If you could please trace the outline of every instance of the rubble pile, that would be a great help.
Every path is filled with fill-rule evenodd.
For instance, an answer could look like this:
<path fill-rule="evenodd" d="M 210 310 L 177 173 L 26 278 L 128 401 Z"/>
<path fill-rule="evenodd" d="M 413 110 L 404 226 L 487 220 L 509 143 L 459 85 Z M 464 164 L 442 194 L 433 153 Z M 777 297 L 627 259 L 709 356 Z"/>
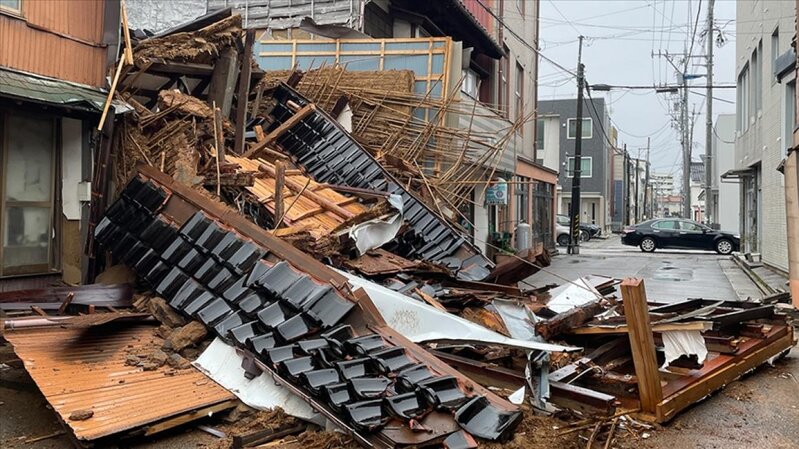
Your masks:
<path fill-rule="evenodd" d="M 226 11 L 137 42 L 116 93 L 133 111 L 116 119 L 108 150 L 112 171 L 97 171 L 96 183 L 115 187 L 94 203 L 88 247 L 93 257 L 91 278 L 101 275 L 103 265 L 125 265 L 135 273 L 136 301 L 131 286 L 87 286 L 21 294 L 0 293 L 2 310 L 41 310 L 40 316 L 3 322 L 17 353 L 44 354 L 37 331 L 68 344 L 92 345 L 74 334 L 81 328 L 96 338 L 102 331 L 111 359 L 77 364 L 51 356 L 52 367 L 109 373 L 102 388 L 152 381 L 142 401 L 179 387 L 172 405 L 136 421 L 96 428 L 115 407 L 65 400 L 56 407 L 60 416 L 89 411 L 66 421 L 78 439 L 85 442 L 129 432 L 146 435 L 237 406 L 232 394 L 255 408 L 272 410 L 235 418 L 235 425 L 212 430 L 223 448 L 267 443 L 306 448 L 359 445 L 384 448 L 435 445 L 451 448 L 492 447 L 583 447 L 583 439 L 610 447 L 614 439 L 664 421 L 768 359 L 785 354 L 793 344 L 793 328 L 771 303 L 696 299 L 670 305 L 647 299 L 642 280 L 590 276 L 564 281 L 563 285 L 532 287 L 520 282 L 550 264 L 550 254 L 541 243 L 489 260 L 459 227 L 456 212 L 469 181 L 491 165 L 469 152 L 478 141 L 437 123 L 435 117 L 419 125 L 416 108 L 455 111 L 462 106 L 431 100 L 416 104 L 411 72 L 355 73 L 341 67 L 274 73 L 262 73 L 252 58 L 253 33 L 241 30 L 241 18 Z M 428 179 L 421 167 L 432 153 L 452 147 L 441 171 Z M 54 384 L 41 371 L 31 375 L 41 387 Z M 319 432 L 317 426 L 338 429 L 343 434 Z M 549 416 L 566 410 L 569 422 Z M 464 182 L 450 191 L 442 187 L 455 180 Z M 501 153 L 501 145 L 487 153 L 491 159 Z M 341 119 L 345 107 L 351 110 L 351 119 Z"/>

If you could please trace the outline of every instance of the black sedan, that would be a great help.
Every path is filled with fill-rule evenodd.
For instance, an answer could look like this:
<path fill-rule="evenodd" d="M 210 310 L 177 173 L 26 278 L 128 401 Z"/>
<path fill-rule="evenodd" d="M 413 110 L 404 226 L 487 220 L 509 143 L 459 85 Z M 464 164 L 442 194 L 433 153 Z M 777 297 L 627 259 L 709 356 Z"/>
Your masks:
<path fill-rule="evenodd" d="M 637 246 L 644 252 L 652 252 L 656 249 L 663 248 L 713 250 L 720 254 L 726 255 L 739 250 L 740 246 L 740 236 L 731 233 L 714 230 L 702 224 L 689 220 L 669 218 L 651 220 L 632 226 L 624 227 L 621 240 L 624 245 Z"/>

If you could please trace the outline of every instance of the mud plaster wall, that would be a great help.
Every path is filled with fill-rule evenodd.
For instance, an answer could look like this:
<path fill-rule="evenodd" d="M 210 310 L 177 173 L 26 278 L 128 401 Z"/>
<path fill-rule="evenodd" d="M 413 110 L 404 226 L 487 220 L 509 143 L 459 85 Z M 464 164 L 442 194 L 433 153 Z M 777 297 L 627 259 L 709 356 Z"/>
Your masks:
<path fill-rule="evenodd" d="M 67 220 L 62 214 L 62 237 L 61 264 L 64 282 L 78 284 L 81 280 L 81 261 L 82 247 L 80 233 L 80 220 Z"/>

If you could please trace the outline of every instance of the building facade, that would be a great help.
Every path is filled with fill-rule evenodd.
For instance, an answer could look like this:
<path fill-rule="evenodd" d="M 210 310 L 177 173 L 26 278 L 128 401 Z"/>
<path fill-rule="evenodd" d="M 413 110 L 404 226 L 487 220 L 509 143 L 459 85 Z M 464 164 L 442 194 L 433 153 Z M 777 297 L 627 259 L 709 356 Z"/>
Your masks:
<path fill-rule="evenodd" d="M 690 216 L 686 218 L 699 222 L 703 222 L 705 214 L 705 194 L 704 190 L 705 182 L 705 164 L 701 161 L 692 161 L 690 164 L 690 181 L 689 185 L 690 191 L 690 201 L 691 209 Z"/>
<path fill-rule="evenodd" d="M 581 222 L 599 225 L 605 232 L 610 230 L 611 218 L 610 214 L 612 170 L 613 154 L 615 150 L 606 134 L 611 129 L 608 112 L 603 97 L 585 101 L 582 132 L 581 157 Z M 547 118 L 543 127 L 539 126 L 539 131 L 543 128 L 544 134 L 538 141 L 550 142 L 554 145 L 555 139 L 551 134 L 557 134 L 557 149 L 559 164 L 559 191 L 557 205 L 558 213 L 568 215 L 570 210 L 576 128 L 576 99 L 539 101 L 538 113 Z M 545 155 L 554 151 L 550 146 L 543 149 Z M 549 136 L 547 130 L 551 131 Z"/>
<path fill-rule="evenodd" d="M 777 170 L 789 147 L 793 128 L 795 80 L 778 81 L 780 57 L 791 50 L 791 42 L 794 33 L 795 1 L 768 1 L 737 2 L 736 34 L 742 37 L 736 40 L 736 69 L 737 81 L 735 161 L 734 169 L 725 173 L 725 180 L 739 180 L 742 200 L 741 221 L 742 253 L 753 255 L 772 267 L 787 271 L 788 257 L 784 179 Z"/>
<path fill-rule="evenodd" d="M 736 118 L 734 114 L 719 114 L 716 119 L 712 144 L 714 156 L 712 160 L 714 176 L 711 183 L 711 193 L 716 199 L 712 202 L 714 209 L 711 214 L 721 230 L 740 234 L 740 190 L 737 180 L 726 181 L 721 179 L 720 175 L 734 169 L 735 151 L 734 141 L 735 137 L 735 122 Z"/>
<path fill-rule="evenodd" d="M 49 285 L 58 280 L 79 284 L 87 262 L 82 246 L 88 227 L 88 212 L 93 166 L 92 156 L 98 142 L 96 129 L 105 101 L 106 67 L 115 61 L 119 46 L 120 24 L 118 2 L 91 1 L 73 2 L 55 1 L 3 0 L 0 4 L 0 237 L 0 291 Z"/>

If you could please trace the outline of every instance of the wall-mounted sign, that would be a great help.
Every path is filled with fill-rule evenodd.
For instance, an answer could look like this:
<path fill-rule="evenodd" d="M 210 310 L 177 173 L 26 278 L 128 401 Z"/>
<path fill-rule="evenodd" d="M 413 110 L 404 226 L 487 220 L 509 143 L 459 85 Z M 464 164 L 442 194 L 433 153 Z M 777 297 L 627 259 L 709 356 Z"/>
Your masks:
<path fill-rule="evenodd" d="M 508 199 L 508 186 L 506 181 L 501 178 L 497 178 L 490 182 L 487 187 L 485 193 L 485 205 L 507 205 Z"/>

